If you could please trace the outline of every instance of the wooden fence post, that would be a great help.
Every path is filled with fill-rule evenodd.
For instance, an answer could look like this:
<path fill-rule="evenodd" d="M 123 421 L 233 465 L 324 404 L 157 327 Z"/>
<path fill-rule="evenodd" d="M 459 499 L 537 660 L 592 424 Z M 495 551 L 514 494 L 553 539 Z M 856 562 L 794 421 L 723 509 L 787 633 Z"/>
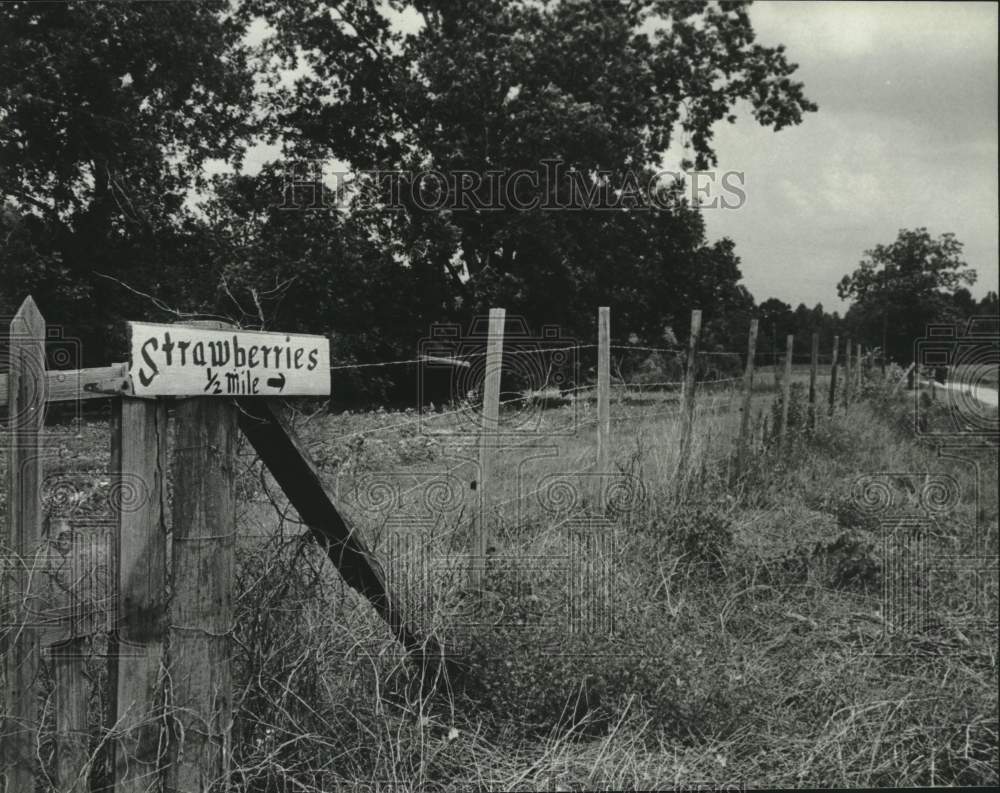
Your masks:
<path fill-rule="evenodd" d="M 690 451 L 694 417 L 697 359 L 698 345 L 701 327 L 702 313 L 701 309 L 694 309 L 691 314 L 691 319 L 688 354 L 684 381 L 682 422 L 676 483 L 679 497 L 686 466 L 686 461 Z"/>
<path fill-rule="evenodd" d="M 470 585 L 474 591 L 481 593 L 491 530 L 493 500 L 490 493 L 496 457 L 496 447 L 499 442 L 499 401 L 501 380 L 505 315 L 505 308 L 492 308 L 489 314 L 488 336 L 484 370 L 482 420 L 480 432 L 479 465 L 479 479 L 477 485 L 479 493 L 479 519 L 474 541 L 470 570 Z"/>
<path fill-rule="evenodd" d="M 610 452 L 610 307 L 599 307 L 598 322 L 598 360 L 597 383 L 597 466 L 595 482 L 594 504 L 598 510 L 602 508 L 605 483 L 605 478 L 608 472 Z"/>
<path fill-rule="evenodd" d="M 817 381 L 819 358 L 819 334 L 813 332 L 811 342 L 810 378 L 809 389 L 809 413 L 808 420 L 810 433 L 815 429 L 816 421 Z"/>
<path fill-rule="evenodd" d="M 10 571 L 4 593 L 14 625 L 0 651 L 5 671 L 4 703 L 7 716 L 0 729 L 0 759 L 3 763 L 8 791 L 33 791 L 36 766 L 34 740 L 39 721 L 36 685 L 40 666 L 40 639 L 37 621 L 42 605 L 38 599 L 38 583 L 33 583 L 42 549 L 42 476 L 43 430 L 46 400 L 45 347 L 46 323 L 30 295 L 22 304 L 9 325 L 9 353 L 7 438 L 9 442 L 6 541 L 14 558 L 4 560 Z"/>
<path fill-rule="evenodd" d="M 118 517 L 117 554 L 117 611 L 109 654 L 109 687 L 114 700 L 115 725 L 122 737 L 114 747 L 113 767 L 115 790 L 119 793 L 137 793 L 150 789 L 151 782 L 159 778 L 159 730 L 160 672 L 163 659 L 166 609 L 166 583 L 167 525 L 166 521 L 167 421 L 166 401 L 123 398 L 116 401 L 112 440 L 112 475 L 118 479 L 115 509 Z"/>
<path fill-rule="evenodd" d="M 175 443 L 171 468 L 173 480 L 172 598 L 170 604 L 169 670 L 171 691 L 166 720 L 172 727 L 165 788 L 172 793 L 203 793 L 228 775 L 232 719 L 231 663 L 232 591 L 235 541 L 235 448 L 238 412 L 232 401 L 203 397 L 177 400 Z"/>
<path fill-rule="evenodd" d="M 828 413 L 831 418 L 834 414 L 836 402 L 837 372 L 839 341 L 839 336 L 835 335 L 833 338 L 832 352 L 831 375 L 829 390 L 829 404 Z"/>
<path fill-rule="evenodd" d="M 91 681 L 87 671 L 87 649 L 90 641 L 86 635 L 76 633 L 79 621 L 71 615 L 69 621 L 71 637 L 50 648 L 54 684 L 53 705 L 55 728 L 55 776 L 60 793 L 87 793 L 90 789 L 88 775 L 89 767 L 89 706 Z M 60 521 L 64 528 L 72 530 L 68 521 Z M 70 592 L 69 597 L 71 602 L 79 593 Z"/>
<path fill-rule="evenodd" d="M 856 371 L 855 398 L 860 398 L 861 394 L 863 379 L 863 363 L 864 359 L 863 354 L 863 347 L 859 342 L 856 347 L 856 361 L 855 365 Z"/>
<path fill-rule="evenodd" d="M 751 418 L 755 356 L 758 327 L 758 319 L 751 319 L 748 340 L 748 352 L 743 385 L 744 391 L 735 476 L 739 476 L 742 472 L 752 429 Z"/>
<path fill-rule="evenodd" d="M 781 383 L 781 365 L 780 356 L 775 346 L 775 341 L 772 334 L 772 342 L 771 346 L 772 350 L 772 360 L 774 384 L 776 393 L 780 389 Z"/>
<path fill-rule="evenodd" d="M 844 379 L 842 393 L 842 399 L 844 408 L 849 408 L 853 376 L 852 363 L 852 341 L 848 336 L 845 343 Z"/>
<path fill-rule="evenodd" d="M 781 424 L 779 434 L 779 444 L 783 446 L 788 433 L 788 426 L 789 407 L 791 392 L 791 381 L 794 346 L 794 335 L 790 334 L 786 336 L 786 351 L 784 373 L 782 388 L 782 403 Z"/>

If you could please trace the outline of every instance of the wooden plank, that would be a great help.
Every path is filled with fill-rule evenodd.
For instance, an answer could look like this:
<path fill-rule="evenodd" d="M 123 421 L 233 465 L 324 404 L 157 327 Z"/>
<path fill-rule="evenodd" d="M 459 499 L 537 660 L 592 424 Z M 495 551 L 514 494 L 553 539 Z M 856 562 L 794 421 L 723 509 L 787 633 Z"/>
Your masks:
<path fill-rule="evenodd" d="M 55 748 L 54 778 L 59 793 L 84 793 L 89 790 L 88 777 L 90 769 L 89 740 L 89 702 L 91 683 L 87 670 L 90 636 L 106 627 L 105 620 L 95 625 L 98 609 L 102 614 L 106 604 L 91 585 L 99 559 L 97 553 L 88 553 L 88 547 L 93 551 L 93 538 L 79 535 L 67 518 L 53 518 L 50 514 L 43 523 L 48 549 L 47 558 L 46 625 L 40 632 L 41 647 L 49 650 L 53 682 L 52 707 L 55 724 L 54 744 Z"/>
<path fill-rule="evenodd" d="M 829 389 L 829 396 L 828 400 L 829 404 L 828 409 L 829 416 L 833 416 L 835 412 L 838 364 L 839 336 L 835 335 L 833 339 L 832 352 L 831 373 Z"/>
<path fill-rule="evenodd" d="M 817 383 L 819 360 L 819 345 L 820 343 L 819 334 L 814 332 L 812 335 L 811 344 L 810 379 L 809 386 L 809 412 L 808 419 L 810 432 L 814 430 L 816 425 L 817 393 Z"/>
<path fill-rule="evenodd" d="M 773 373 L 775 392 L 779 392 L 781 385 L 781 361 L 775 345 L 775 340 L 772 334 L 772 342 L 771 346 L 772 350 L 772 359 Z"/>
<path fill-rule="evenodd" d="M 325 396 L 330 394 L 329 340 L 324 336 L 248 331 L 232 328 L 218 328 L 219 323 L 203 323 L 188 325 L 166 325 L 130 322 L 130 358 L 129 374 L 132 391 L 137 396 L 283 396 L 302 395 Z"/>
<path fill-rule="evenodd" d="M 682 420 L 676 483 L 679 496 L 687 460 L 690 450 L 694 416 L 696 381 L 697 356 L 702 317 L 701 309 L 692 310 L 688 350 L 683 391 Z"/>
<path fill-rule="evenodd" d="M 46 392 L 46 402 L 77 401 L 99 399 L 103 399 L 128 393 L 127 364 L 117 363 L 109 366 L 76 370 L 51 370 L 46 372 L 47 387 Z M 0 374 L 0 408 L 6 408 L 8 404 L 8 374 Z"/>
<path fill-rule="evenodd" d="M 747 361 L 743 381 L 743 401 L 741 417 L 740 432 L 737 450 L 737 464 L 735 473 L 736 477 L 741 476 L 746 459 L 752 428 L 751 418 L 756 345 L 758 330 L 758 319 L 752 319 L 749 327 Z"/>
<path fill-rule="evenodd" d="M 147 791 L 158 777 L 159 729 L 157 704 L 160 700 L 159 679 L 165 640 L 167 525 L 166 517 L 167 413 L 166 402 L 125 398 L 117 402 L 112 424 L 112 476 L 121 477 L 116 508 L 119 526 L 116 555 L 118 600 L 115 627 L 109 652 L 109 689 L 114 700 L 111 711 L 120 739 L 113 749 L 114 789 L 120 793 Z M 135 495 L 123 503 L 122 493 Z"/>
<path fill-rule="evenodd" d="M 201 793 L 228 777 L 232 720 L 231 653 L 232 603 L 235 539 L 235 453 L 237 410 L 232 401 L 202 397 L 178 401 L 176 408 L 175 444 L 170 465 L 173 484 L 172 517 L 172 595 L 169 607 L 170 626 L 168 672 L 171 680 L 170 719 L 173 731 L 167 753 L 166 790 Z"/>
<path fill-rule="evenodd" d="M 781 424 L 779 430 L 779 443 L 784 443 L 788 434 L 788 421 L 791 393 L 791 381 L 794 346 L 794 335 L 790 334 L 786 336 L 786 348 L 784 374 L 782 384 L 782 401 Z"/>
<path fill-rule="evenodd" d="M 90 679 L 86 669 L 89 639 L 85 637 L 74 637 L 52 649 L 52 659 L 54 683 L 53 699 L 56 728 L 56 782 L 60 793 L 87 793 L 90 789 L 88 776 L 90 768 L 89 741 L 89 713 Z"/>
<path fill-rule="evenodd" d="M 34 739 L 39 722 L 36 686 L 40 664 L 40 646 L 37 620 L 43 608 L 32 581 L 43 552 L 41 481 L 42 477 L 43 430 L 46 400 L 45 355 L 46 323 L 30 295 L 22 304 L 10 324 L 9 353 L 7 440 L 9 444 L 6 542 L 14 556 L 7 560 L 12 572 L 7 582 L 4 602 L 15 604 L 11 617 L 16 627 L 0 650 L 4 665 L 4 706 L 0 711 L 7 714 L 0 733 L 8 791 L 33 791 L 37 755 Z"/>
<path fill-rule="evenodd" d="M 481 592 L 490 539 L 494 500 L 492 491 L 497 449 L 500 441 L 499 428 L 499 403 L 502 367 L 505 309 L 493 307 L 490 311 L 482 397 L 483 402 L 479 443 L 479 473 L 477 486 L 479 497 L 479 515 L 471 551 L 469 575 L 470 585 L 474 592 Z"/>
<path fill-rule="evenodd" d="M 604 492 L 606 477 L 609 473 L 610 447 L 610 307 L 599 307 L 598 316 L 597 406 L 597 444 L 596 475 L 594 479 L 594 503 L 598 509 L 602 508 L 604 501 Z"/>
<path fill-rule="evenodd" d="M 855 363 L 856 373 L 855 396 L 860 399 L 863 380 L 863 347 L 859 342 L 856 347 L 856 365 Z"/>
<path fill-rule="evenodd" d="M 327 494 L 315 463 L 275 405 L 270 400 L 245 399 L 239 401 L 239 426 L 284 493 L 318 541 L 347 584 L 368 600 L 390 629 L 394 637 L 413 655 L 427 659 L 428 663 L 440 657 L 440 649 L 432 639 L 422 637 L 407 624 L 398 603 L 386 587 L 384 573 L 359 533 L 349 526 Z"/>
<path fill-rule="evenodd" d="M 852 343 L 850 337 L 847 337 L 845 344 L 844 381 L 842 391 L 843 405 L 845 408 L 849 407 L 851 399 L 852 377 Z"/>

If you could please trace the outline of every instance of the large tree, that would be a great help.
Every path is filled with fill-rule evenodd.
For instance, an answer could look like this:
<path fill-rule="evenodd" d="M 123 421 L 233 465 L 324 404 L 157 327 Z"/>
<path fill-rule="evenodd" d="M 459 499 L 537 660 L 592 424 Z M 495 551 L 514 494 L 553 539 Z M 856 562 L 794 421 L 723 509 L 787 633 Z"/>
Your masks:
<path fill-rule="evenodd" d="M 757 350 L 776 360 L 775 356 L 784 355 L 786 335 L 796 333 L 796 317 L 790 305 L 776 298 L 769 298 L 758 305 L 759 330 Z"/>
<path fill-rule="evenodd" d="M 596 305 L 612 305 L 616 336 L 661 341 L 668 327 L 685 334 L 691 307 L 703 307 L 707 340 L 726 347 L 735 329 L 741 344 L 752 299 L 740 283 L 739 261 L 731 241 L 707 242 L 703 218 L 668 178 L 655 193 L 645 191 L 670 143 L 682 138 L 692 167 L 714 165 L 713 124 L 734 119 L 737 105 L 774 130 L 797 122 L 815 106 L 804 97 L 781 48 L 757 45 L 744 3 L 461 0 L 209 0 L 200 3 L 82 2 L 0 4 L 0 275 L 0 310 L 10 310 L 30 290 L 48 315 L 84 337 L 89 360 L 106 359 L 124 316 L 150 316 L 152 302 L 115 283 L 123 282 L 177 309 L 257 316 L 256 300 L 279 315 L 338 335 L 345 356 L 411 345 L 435 319 L 463 320 L 493 304 L 591 339 Z M 280 174 L 207 183 L 204 167 L 210 159 L 239 164 L 242 150 L 255 135 L 285 141 L 287 157 L 338 158 L 355 172 L 350 215 L 270 213 L 264 189 L 281 202 Z M 471 205 L 429 209 L 419 202 L 441 198 L 439 184 L 406 185 L 398 211 L 386 211 L 387 186 L 358 172 L 373 169 L 472 174 Z M 531 171 L 498 212 L 477 209 L 488 188 L 475 175 Z M 211 191 L 206 215 L 192 211 L 189 200 L 200 187 Z M 421 24 L 404 34 L 386 12 L 407 12 Z M 244 43 L 250 29 L 268 31 L 253 60 Z M 510 200 L 554 200 L 562 209 L 514 208 Z M 302 67 L 291 87 L 276 66 Z"/>
<path fill-rule="evenodd" d="M 0 2 L 0 269 L 4 290 L 0 310 L 8 310 L 31 291 L 51 321 L 63 323 L 84 339 L 85 355 L 102 357 L 112 319 L 128 305 L 149 312 L 150 301 L 131 302 L 132 294 L 96 273 L 108 275 L 166 300 L 198 304 L 199 286 L 212 278 L 197 274 L 198 252 L 191 250 L 193 222 L 184 207 L 191 190 L 203 183 L 203 165 L 211 158 L 231 160 L 238 156 L 252 120 L 253 78 L 242 42 L 246 27 L 227 0 L 206 0 L 196 3 L 78 2 Z"/>
<path fill-rule="evenodd" d="M 741 300 L 735 287 L 740 274 L 730 247 L 710 249 L 699 213 L 675 201 L 662 210 L 623 200 L 620 190 L 648 186 L 668 146 L 681 135 L 693 167 L 714 165 L 713 124 L 734 119 L 737 102 L 764 125 L 778 129 L 798 122 L 815 106 L 806 99 L 781 48 L 757 44 L 745 3 L 562 0 L 546 3 L 512 0 L 388 2 L 393 11 L 415 14 L 420 28 L 405 34 L 392 27 L 374 0 L 251 0 L 245 12 L 265 18 L 276 31 L 263 48 L 278 64 L 305 70 L 292 89 L 275 86 L 271 105 L 276 132 L 289 142 L 289 152 L 305 157 L 334 157 L 358 169 L 469 175 L 469 206 L 456 206 L 458 195 L 437 195 L 440 185 L 426 185 L 437 208 L 428 210 L 410 197 L 410 185 L 403 184 L 403 210 L 392 234 L 403 241 L 409 265 L 445 299 L 442 312 L 469 312 L 500 304 L 534 319 L 572 325 L 602 301 L 612 304 L 618 331 L 658 338 L 667 323 L 685 329 L 692 298 L 708 311 L 721 296 Z M 560 203 L 561 209 L 513 207 L 508 199 L 498 211 L 481 210 L 491 185 L 478 180 L 490 172 L 514 173 L 521 168 L 533 176 L 522 181 L 517 200 Z M 713 265 L 712 279 L 727 271 L 727 284 L 707 288 L 703 262 Z"/>
<path fill-rule="evenodd" d="M 963 286 L 975 284 L 977 274 L 962 258 L 962 243 L 950 232 L 935 238 L 923 226 L 912 230 L 902 229 L 893 243 L 877 245 L 867 252 L 853 273 L 844 276 L 837 286 L 839 297 L 855 301 L 845 318 L 854 336 L 872 346 L 884 347 L 890 359 L 905 363 L 912 359 L 914 341 L 925 335 L 928 323 L 959 319 L 954 296 Z"/>

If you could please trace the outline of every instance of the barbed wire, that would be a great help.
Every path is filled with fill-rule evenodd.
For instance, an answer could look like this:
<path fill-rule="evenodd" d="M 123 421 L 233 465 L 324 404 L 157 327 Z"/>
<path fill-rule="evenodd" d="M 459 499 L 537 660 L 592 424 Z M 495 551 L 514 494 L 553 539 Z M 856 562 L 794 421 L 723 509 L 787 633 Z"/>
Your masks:
<path fill-rule="evenodd" d="M 345 364 L 332 365 L 328 368 L 332 371 L 337 370 L 371 368 L 434 362 L 427 359 L 432 353 L 416 358 L 377 362 Z M 576 345 L 553 348 L 542 348 L 528 350 L 520 349 L 502 349 L 502 356 L 517 355 L 526 355 L 537 354 L 542 355 L 571 350 L 579 350 L 597 348 L 597 344 L 589 344 L 585 345 Z M 472 358 L 485 357 L 489 351 L 482 350 L 477 352 L 450 354 L 434 353 L 440 357 L 446 357 L 457 361 Z"/>
<path fill-rule="evenodd" d="M 610 387 L 632 387 L 639 389 L 650 387 L 665 386 L 683 386 L 686 381 L 660 381 L 662 382 L 640 383 L 633 382 L 619 383 L 612 383 Z M 722 378 L 693 381 L 696 385 L 739 381 L 744 378 L 740 377 Z"/>

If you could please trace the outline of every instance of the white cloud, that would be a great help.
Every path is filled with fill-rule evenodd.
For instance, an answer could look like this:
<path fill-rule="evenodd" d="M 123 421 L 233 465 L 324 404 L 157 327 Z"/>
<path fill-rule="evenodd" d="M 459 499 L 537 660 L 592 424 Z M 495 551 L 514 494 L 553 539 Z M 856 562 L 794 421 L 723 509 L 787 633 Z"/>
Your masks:
<path fill-rule="evenodd" d="M 820 112 L 806 116 L 802 125 L 776 133 L 758 127 L 744 110 L 737 125 L 718 124 L 715 131 L 720 168 L 746 171 L 747 205 L 738 211 L 707 211 L 705 215 L 710 235 L 734 238 L 747 285 L 759 300 L 773 295 L 793 304 L 823 302 L 827 309 L 846 308 L 836 297 L 835 284 L 874 244 L 893 241 L 900 228 L 926 226 L 933 235 L 951 231 L 965 244 L 966 259 L 981 275 L 973 294 L 998 289 L 997 180 L 997 6 L 982 4 L 947 4 L 759 3 L 750 10 L 761 44 L 785 43 L 790 60 L 800 63 L 806 95 L 820 103 Z"/>

